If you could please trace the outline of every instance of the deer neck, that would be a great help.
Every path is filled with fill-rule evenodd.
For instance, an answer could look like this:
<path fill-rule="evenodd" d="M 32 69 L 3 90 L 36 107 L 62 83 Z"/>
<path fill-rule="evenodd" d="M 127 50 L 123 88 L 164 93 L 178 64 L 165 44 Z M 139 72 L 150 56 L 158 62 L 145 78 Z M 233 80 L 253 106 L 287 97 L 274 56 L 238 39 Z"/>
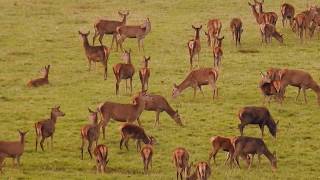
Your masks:
<path fill-rule="evenodd" d="M 122 20 L 122 25 L 125 25 L 126 24 L 127 16 L 124 16 Z"/>
<path fill-rule="evenodd" d="M 268 158 L 270 162 L 272 162 L 276 160 L 276 159 L 272 153 L 265 147 L 265 150 L 263 154 Z"/>
<path fill-rule="evenodd" d="M 151 141 L 149 137 L 145 134 L 144 135 L 143 142 L 146 144 L 150 144 Z"/>
<path fill-rule="evenodd" d="M 148 34 L 151 30 L 151 25 L 149 21 L 146 23 L 145 30 L 145 34 Z"/>
<path fill-rule="evenodd" d="M 199 40 L 198 41 L 200 40 L 199 31 L 196 31 L 195 36 L 195 40 Z"/>
<path fill-rule="evenodd" d="M 181 92 L 185 89 L 191 86 L 191 77 L 193 76 L 188 76 L 182 83 L 177 86 L 177 88 L 179 91 L 180 92 Z"/>
<path fill-rule="evenodd" d="M 258 20 L 259 22 L 259 16 L 260 14 L 256 11 L 255 7 L 250 7 L 252 8 L 252 12 L 255 18 L 256 18 L 256 22 L 259 23 Z"/>
<path fill-rule="evenodd" d="M 141 114 L 145 107 L 145 101 L 141 99 L 139 99 L 138 98 L 137 103 L 135 106 L 137 110 L 137 115 L 139 116 Z"/>
<path fill-rule="evenodd" d="M 172 108 L 168 103 L 165 109 L 164 109 L 168 115 L 169 114 L 172 118 L 176 113 L 177 112 L 173 109 Z"/>
<path fill-rule="evenodd" d="M 315 92 L 316 92 L 319 97 L 320 93 L 320 87 L 314 80 L 313 84 L 312 82 L 310 88 Z"/>
<path fill-rule="evenodd" d="M 50 121 L 54 123 L 52 124 L 55 124 L 57 119 L 57 116 L 53 113 L 51 113 Z"/>
<path fill-rule="evenodd" d="M 89 47 L 90 47 L 88 40 L 88 38 L 86 37 L 84 38 L 83 39 L 83 45 L 85 49 Z"/>
<path fill-rule="evenodd" d="M 24 145 L 25 143 L 25 136 L 21 136 L 20 141 L 20 143 Z"/>

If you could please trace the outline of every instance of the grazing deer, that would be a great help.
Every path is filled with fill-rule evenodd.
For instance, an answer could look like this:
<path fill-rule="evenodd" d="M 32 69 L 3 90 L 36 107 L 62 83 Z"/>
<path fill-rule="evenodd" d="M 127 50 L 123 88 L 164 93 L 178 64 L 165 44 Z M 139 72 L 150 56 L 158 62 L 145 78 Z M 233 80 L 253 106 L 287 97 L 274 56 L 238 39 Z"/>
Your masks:
<path fill-rule="evenodd" d="M 287 3 L 283 3 L 281 6 L 281 10 L 282 20 L 283 28 L 284 26 L 286 21 L 289 20 L 290 26 L 292 25 L 294 16 L 295 14 L 295 9 L 292 5 Z"/>
<path fill-rule="evenodd" d="M 18 130 L 20 137 L 20 141 L 0 141 L 0 172 L 2 172 L 2 164 L 5 158 L 8 157 L 13 158 L 13 162 L 18 164 L 19 167 L 20 165 L 20 158 L 23 154 L 24 153 L 25 141 L 25 137 L 28 131 L 24 132 Z"/>
<path fill-rule="evenodd" d="M 116 39 L 117 31 L 116 33 L 116 28 L 120 26 L 126 25 L 127 17 L 129 15 L 129 11 L 128 11 L 125 13 L 118 11 L 118 14 L 122 17 L 122 21 L 106 20 L 101 19 L 97 21 L 94 25 L 95 32 L 93 38 L 93 45 L 94 45 L 96 37 L 99 35 L 99 41 L 101 45 L 103 45 L 102 40 L 104 35 L 107 34 L 112 34 L 113 36 L 111 45 L 111 49 L 113 48 L 113 44 Z M 118 51 L 118 45 L 117 40 L 116 43 L 117 49 Z"/>
<path fill-rule="evenodd" d="M 145 175 L 147 173 L 149 168 L 149 163 L 152 169 L 152 163 L 153 149 L 152 145 L 148 144 L 143 146 L 140 152 L 144 166 L 144 171 Z"/>
<path fill-rule="evenodd" d="M 206 162 L 199 162 L 196 166 L 196 168 L 194 172 L 191 176 L 187 177 L 186 180 L 206 180 L 210 177 L 211 173 L 211 169 L 208 163 Z"/>
<path fill-rule="evenodd" d="M 283 42 L 283 35 L 279 33 L 276 29 L 274 25 L 270 24 L 261 24 L 260 26 L 260 30 L 264 38 L 265 43 L 268 44 L 266 43 L 271 43 L 271 38 L 273 37 L 282 44 Z"/>
<path fill-rule="evenodd" d="M 272 24 L 272 25 L 276 26 L 276 21 L 277 23 L 278 18 L 277 14 L 274 12 L 264 12 L 263 10 L 263 6 L 264 0 L 263 0 L 260 2 L 259 2 L 256 0 L 254 0 L 255 4 L 255 6 L 258 10 L 258 13 L 264 14 L 266 18 L 266 23 Z"/>
<path fill-rule="evenodd" d="M 271 98 L 274 96 L 278 101 L 279 99 L 280 103 L 282 102 L 284 97 L 282 96 L 284 95 L 280 94 L 281 90 L 281 82 L 280 80 L 276 80 L 272 81 L 261 72 L 262 78 L 259 84 L 259 86 L 261 91 L 264 96 L 264 100 L 263 105 L 268 97 L 268 102 L 270 105 Z"/>
<path fill-rule="evenodd" d="M 251 162 L 249 162 L 249 164 L 248 168 L 250 168 L 252 164 L 253 158 L 255 154 L 258 154 L 259 163 L 260 165 L 260 157 L 262 154 L 266 156 L 270 162 L 272 167 L 272 170 L 275 171 L 277 167 L 277 159 L 274 151 L 273 155 L 268 149 L 266 145 L 263 140 L 264 139 L 258 138 L 242 136 L 241 136 L 236 138 L 234 142 L 235 152 L 233 158 L 237 163 L 237 164 L 240 169 L 240 166 L 238 158 L 240 156 L 246 157 L 250 154 L 252 155 Z M 247 162 L 248 164 L 248 160 L 247 158 Z"/>
<path fill-rule="evenodd" d="M 97 109 L 101 116 L 102 125 L 103 139 L 105 139 L 105 128 L 111 119 L 113 119 L 120 122 L 127 122 L 131 123 L 137 120 L 139 124 L 141 124 L 139 120 L 139 118 L 145 107 L 146 101 L 151 98 L 145 91 L 143 91 L 134 96 L 133 99 L 134 99 L 133 104 L 123 104 L 111 102 L 108 101 L 103 103 L 99 105 Z"/>
<path fill-rule="evenodd" d="M 149 19 L 150 18 L 146 18 L 145 22 L 141 25 L 132 26 L 124 25 L 117 27 L 116 32 L 117 30 L 117 40 L 120 46 L 121 50 L 123 50 L 123 46 L 122 45 L 125 39 L 128 38 L 136 38 L 138 41 L 138 47 L 140 52 L 141 47 L 140 49 L 141 45 L 144 52 L 144 39 L 146 35 L 148 35 L 151 30 L 151 23 Z"/>
<path fill-rule="evenodd" d="M 222 40 L 224 39 L 224 35 L 222 38 L 216 37 L 215 36 L 216 42 L 216 44 L 214 48 L 213 49 L 214 63 L 214 67 L 220 68 L 218 67 L 220 66 L 223 54 L 222 45 Z"/>
<path fill-rule="evenodd" d="M 90 30 L 88 33 L 83 33 L 79 31 L 78 32 L 81 36 L 83 40 L 83 44 L 85 51 L 86 56 L 88 60 L 89 66 L 89 72 L 91 69 L 91 62 L 97 63 L 95 62 L 101 62 L 104 67 L 104 78 L 106 81 L 107 77 L 107 68 L 108 60 L 110 53 L 110 49 L 105 46 L 101 45 L 102 46 L 91 46 L 88 41 L 88 35 L 90 34 Z"/>
<path fill-rule="evenodd" d="M 152 136 L 148 136 L 143 128 L 133 124 L 128 123 L 124 123 L 120 128 L 121 139 L 120 142 L 120 149 L 122 149 L 122 144 L 124 143 L 127 150 L 129 150 L 128 147 L 128 142 L 130 138 L 133 139 L 137 140 L 136 143 L 136 145 L 137 151 L 141 150 L 141 142 L 142 140 L 144 144 L 150 144 L 152 145 L 156 143 L 156 141 L 154 137 Z"/>
<path fill-rule="evenodd" d="M 135 69 L 131 61 L 131 49 L 129 49 L 129 51 L 124 50 L 124 53 L 127 58 L 126 57 L 127 61 L 126 63 L 119 63 L 114 66 L 113 65 L 113 70 L 116 80 L 116 95 L 118 95 L 119 91 L 119 86 L 122 79 L 125 79 L 126 81 L 126 92 L 127 90 L 127 79 L 131 80 L 130 81 L 130 90 L 132 94 L 132 79 L 135 72 Z"/>
<path fill-rule="evenodd" d="M 108 149 L 105 145 L 101 144 L 100 144 L 96 146 L 94 150 L 94 155 L 96 158 L 96 165 L 97 173 L 102 172 L 100 173 L 104 173 L 106 171 L 106 167 L 109 161 L 108 156 Z"/>
<path fill-rule="evenodd" d="M 200 31 L 202 27 L 202 25 L 201 24 L 198 28 L 193 25 L 192 24 L 192 28 L 195 30 L 195 34 L 194 38 L 188 41 L 187 46 L 189 51 L 190 61 L 190 71 L 193 67 L 193 60 L 196 55 L 197 55 L 198 67 L 199 65 L 199 55 L 201 50 L 200 35 Z"/>
<path fill-rule="evenodd" d="M 230 23 L 230 27 L 232 34 L 233 40 L 237 41 L 236 42 L 236 46 L 241 45 L 241 35 L 243 31 L 242 24 L 242 22 L 240 18 L 233 18 Z"/>
<path fill-rule="evenodd" d="M 214 163 L 216 166 L 216 161 L 215 159 L 216 155 L 219 151 L 221 149 L 224 151 L 228 152 L 228 155 L 226 161 L 225 159 L 225 164 L 229 161 L 231 167 L 232 163 L 232 159 L 234 152 L 234 148 L 232 142 L 234 138 L 235 137 L 228 137 L 218 136 L 214 136 L 210 138 L 210 141 L 212 145 L 212 150 L 210 154 L 209 153 L 209 158 L 208 162 L 210 162 L 213 157 Z"/>
<path fill-rule="evenodd" d="M 49 84 L 48 76 L 50 67 L 50 65 L 48 65 L 44 67 L 41 71 L 41 72 L 43 75 L 43 77 L 41 78 L 34 79 L 30 80 L 27 84 L 28 87 L 36 87 L 44 85 Z"/>
<path fill-rule="evenodd" d="M 147 90 L 149 87 L 149 82 L 150 72 L 150 68 L 148 68 L 148 62 L 150 61 L 150 57 L 145 57 L 144 55 L 143 59 L 144 57 L 144 66 L 140 69 L 139 73 L 139 77 L 141 82 L 142 87 L 142 91 Z"/>
<path fill-rule="evenodd" d="M 172 97 L 175 98 L 181 94 L 183 90 L 184 90 L 189 87 L 192 87 L 194 90 L 194 96 L 193 96 L 195 99 L 197 87 L 198 88 L 199 88 L 202 93 L 203 94 L 201 86 L 205 85 L 209 85 L 212 87 L 213 95 L 213 100 L 217 95 L 218 97 L 218 89 L 216 85 L 216 84 L 218 77 L 218 70 L 214 68 L 202 68 L 195 70 L 191 71 L 185 79 L 178 85 L 174 84 L 174 87 L 172 93 Z"/>
<path fill-rule="evenodd" d="M 264 107 L 248 106 L 239 110 L 238 117 L 241 123 L 238 126 L 242 137 L 243 135 L 243 130 L 246 125 L 250 124 L 254 124 L 259 125 L 261 132 L 263 138 L 264 135 L 264 126 L 266 125 L 268 128 L 271 135 L 275 138 L 276 138 L 277 128 L 279 121 L 275 122 L 270 113 L 268 109 Z"/>
<path fill-rule="evenodd" d="M 156 117 L 154 125 L 155 128 L 157 124 L 159 127 L 159 117 L 161 112 L 165 111 L 178 125 L 183 126 L 178 110 L 174 110 L 169 104 L 167 100 L 162 96 L 158 95 L 153 95 L 149 94 L 149 95 L 151 98 L 150 99 L 146 101 L 145 110 L 148 111 L 155 111 L 156 113 Z"/>
<path fill-rule="evenodd" d="M 92 155 L 91 151 L 93 142 L 95 142 L 97 147 L 100 131 L 101 125 L 101 121 L 98 125 L 98 112 L 94 111 L 92 111 L 89 107 L 88 109 L 89 113 L 89 118 L 88 118 L 91 123 L 91 124 L 86 125 L 81 128 L 81 132 L 82 144 L 80 150 L 81 148 L 81 158 L 83 161 L 83 149 L 86 141 L 88 141 L 88 145 L 87 149 L 91 159 L 92 159 Z"/>
<path fill-rule="evenodd" d="M 220 35 L 221 30 L 222 28 L 222 24 L 220 20 L 218 19 L 212 19 L 208 21 L 207 26 L 208 32 L 206 33 L 205 31 L 205 34 L 207 37 L 208 46 L 213 48 L 216 44 L 216 37 L 219 37 Z"/>
<path fill-rule="evenodd" d="M 35 128 L 36 136 L 36 150 L 37 152 L 38 142 L 39 138 L 41 138 L 40 144 L 42 151 L 44 151 L 43 144 L 46 138 L 52 137 L 51 138 L 51 150 L 53 147 L 53 137 L 55 130 L 55 125 L 58 117 L 61 116 L 65 116 L 65 113 L 60 110 L 60 106 L 56 106 L 56 107 L 51 108 L 51 112 L 50 117 L 49 119 L 44 119 L 34 124 Z"/>
<path fill-rule="evenodd" d="M 183 178 L 181 177 L 187 177 L 189 176 L 192 165 L 192 162 L 189 166 L 189 155 L 188 151 L 185 148 L 179 147 L 175 149 L 173 153 L 172 160 L 176 168 L 176 179 L 178 180 L 180 176 L 180 179 L 182 180 Z"/>

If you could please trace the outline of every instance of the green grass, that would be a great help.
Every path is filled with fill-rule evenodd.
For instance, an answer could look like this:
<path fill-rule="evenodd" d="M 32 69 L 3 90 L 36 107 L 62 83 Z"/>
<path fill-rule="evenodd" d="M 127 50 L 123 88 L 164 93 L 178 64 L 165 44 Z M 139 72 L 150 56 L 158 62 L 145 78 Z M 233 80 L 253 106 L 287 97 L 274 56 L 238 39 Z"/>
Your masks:
<path fill-rule="evenodd" d="M 18 135 L 15 129 L 31 130 L 27 137 L 26 150 L 22 158 L 23 167 L 19 168 L 13 167 L 11 160 L 7 158 L 2 177 L 9 179 L 100 179 L 175 179 L 175 170 L 171 161 L 172 150 L 180 145 L 188 149 L 192 162 L 207 160 L 210 149 L 209 138 L 215 135 L 240 135 L 237 128 L 238 120 L 235 113 L 242 107 L 248 105 L 262 105 L 262 98 L 258 88 L 259 72 L 271 67 L 285 67 L 305 70 L 311 73 L 315 80 L 319 81 L 320 74 L 319 53 L 319 39 L 313 39 L 301 44 L 297 37 L 288 28 L 283 28 L 278 20 L 278 29 L 286 38 L 283 46 L 274 41 L 269 45 L 261 45 L 259 31 L 246 1 L 231 0 L 227 1 L 211 0 L 200 1 L 184 0 L 173 1 L 165 0 L 114 1 L 108 0 L 82 1 L 74 0 L 62 1 L 30 0 L 22 1 L 0 0 L 1 43 L 0 60 L 0 100 L 1 104 L 0 117 L 0 140 L 16 140 Z M 98 104 L 107 100 L 125 103 L 131 102 L 131 96 L 123 91 L 124 83 L 121 84 L 120 96 L 115 96 L 115 79 L 110 68 L 120 60 L 120 53 L 112 52 L 109 63 L 108 80 L 103 81 L 103 70 L 100 64 L 91 72 L 87 72 L 87 63 L 78 30 L 91 31 L 92 39 L 93 23 L 100 17 L 107 17 L 111 19 L 118 19 L 117 10 L 130 10 L 128 24 L 142 23 L 144 17 L 149 17 L 152 24 L 152 30 L 145 40 L 145 54 L 151 57 L 151 67 L 150 92 L 165 96 L 173 107 L 179 109 L 186 127 L 180 128 L 165 113 L 161 114 L 160 128 L 153 128 L 155 112 L 144 112 L 141 117 L 142 123 L 147 132 L 155 136 L 159 143 L 155 148 L 153 167 L 149 176 L 143 175 L 142 163 L 139 154 L 135 151 L 133 142 L 130 143 L 130 151 L 119 150 L 119 122 L 112 121 L 107 128 L 107 139 L 99 141 L 109 147 L 110 161 L 106 175 L 97 175 L 94 168 L 95 162 L 86 155 L 84 160 L 80 160 L 80 127 L 87 123 L 87 107 L 95 108 Z M 278 171 L 272 174 L 269 162 L 264 158 L 259 169 L 256 160 L 252 169 L 230 169 L 222 164 L 226 156 L 222 153 L 218 153 L 218 166 L 212 166 L 212 179 L 313 179 L 320 178 L 319 170 L 317 165 L 320 160 L 319 141 L 319 111 L 314 92 L 308 91 L 309 104 L 295 102 L 296 88 L 289 86 L 283 106 L 273 103 L 268 107 L 276 120 L 280 120 L 278 137 L 276 141 L 267 133 L 265 140 L 270 150 L 276 150 L 278 155 Z M 224 55 L 218 85 L 220 92 L 218 100 L 212 102 L 210 88 L 204 87 L 204 97 L 199 93 L 196 99 L 192 98 L 192 90 L 187 90 L 175 100 L 170 97 L 173 83 L 180 83 L 187 74 L 189 66 L 186 43 L 194 34 L 191 24 L 202 24 L 206 30 L 206 22 L 211 18 L 220 18 L 224 24 L 222 34 L 226 37 L 223 43 Z M 35 136 L 33 123 L 49 115 L 49 108 L 59 103 L 66 116 L 57 121 L 53 151 L 46 148 L 46 152 L 34 152 Z M 26 84 L 29 79 L 37 77 L 40 68 L 51 63 L 50 85 L 34 89 L 27 88 Z M 237 49 L 231 39 L 229 24 L 232 17 L 241 17 L 244 24 L 242 47 Z M 212 65 L 212 55 L 202 31 L 201 35 L 202 47 L 199 66 L 206 67 Z M 138 53 L 136 40 L 125 41 L 125 46 L 133 49 L 133 62 L 137 69 L 141 68 L 142 53 Z M 264 9 L 279 12 L 281 1 L 267 2 Z M 260 137 L 259 127 L 246 127 L 245 135 Z M 296 7 L 296 11 L 300 12 L 305 9 L 307 3 L 297 0 L 290 0 Z M 134 91 L 140 90 L 140 84 L 137 73 L 134 78 Z M 105 36 L 104 43 L 109 46 L 111 41 L 111 36 Z"/>

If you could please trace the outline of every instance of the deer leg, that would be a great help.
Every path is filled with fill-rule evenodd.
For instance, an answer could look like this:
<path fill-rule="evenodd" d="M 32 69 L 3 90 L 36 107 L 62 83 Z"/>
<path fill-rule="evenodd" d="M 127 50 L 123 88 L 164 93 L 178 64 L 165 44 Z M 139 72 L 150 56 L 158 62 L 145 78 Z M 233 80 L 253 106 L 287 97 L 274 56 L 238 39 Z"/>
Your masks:
<path fill-rule="evenodd" d="M 53 133 L 51 136 L 51 150 L 53 150 Z"/>
<path fill-rule="evenodd" d="M 264 125 L 263 124 L 259 124 L 259 126 L 261 131 L 262 139 L 264 136 Z"/>
<path fill-rule="evenodd" d="M 141 127 L 142 126 L 141 122 L 139 118 L 137 118 L 138 125 Z"/>
<path fill-rule="evenodd" d="M 99 37 L 99 41 L 101 45 L 103 45 L 102 41 L 104 34 L 100 34 Z"/>
<path fill-rule="evenodd" d="M 141 39 L 141 44 L 143 52 L 145 51 L 144 48 L 144 41 L 145 40 Z"/>
<path fill-rule="evenodd" d="M 200 67 L 200 63 L 199 56 L 200 53 L 198 51 L 197 55 L 198 67 Z"/>
<path fill-rule="evenodd" d="M 215 158 L 217 153 L 218 153 L 219 149 L 218 148 L 214 149 L 216 148 L 213 148 L 211 153 L 209 155 L 209 161 L 208 159 L 209 163 L 213 157 L 214 162 L 215 166 L 216 164 L 217 166 Z"/>
<path fill-rule="evenodd" d="M 137 140 L 136 143 L 136 149 L 138 153 L 141 148 L 141 144 L 140 140 Z"/>
<path fill-rule="evenodd" d="M 93 37 L 92 45 L 94 45 L 96 37 L 98 36 L 98 31 L 97 33 L 96 29 Z"/>
<path fill-rule="evenodd" d="M 130 79 L 130 89 L 132 95 L 132 76 Z"/>
<path fill-rule="evenodd" d="M 111 49 L 113 49 L 114 40 L 116 39 L 116 34 L 114 32 L 112 39 L 111 45 Z"/>
<path fill-rule="evenodd" d="M 198 85 L 199 89 L 203 96 L 204 96 L 204 94 L 200 85 L 199 86 Z"/>
<path fill-rule="evenodd" d="M 245 125 L 246 124 L 239 124 L 238 127 L 240 131 L 241 136 L 243 136 L 243 132 Z"/>
<path fill-rule="evenodd" d="M 43 136 L 42 136 L 40 143 L 40 145 L 43 152 L 44 150 L 43 144 L 45 139 Z"/>
<path fill-rule="evenodd" d="M 122 137 L 120 141 L 120 151 L 122 149 L 122 145 L 124 141 L 124 137 Z"/>
<path fill-rule="evenodd" d="M 82 139 L 82 143 L 80 148 L 81 150 L 81 158 L 83 161 L 83 148 L 85 144 L 85 141 L 83 137 Z"/>
<path fill-rule="evenodd" d="M 39 137 L 40 136 L 36 135 L 36 151 L 37 153 L 38 143 Z"/>
<path fill-rule="evenodd" d="M 17 156 L 16 159 L 18 167 L 20 166 L 20 156 Z"/>
<path fill-rule="evenodd" d="M 127 85 L 127 79 L 125 80 L 126 82 L 125 92 L 127 93 L 127 88 L 128 90 Z"/>
<path fill-rule="evenodd" d="M 90 139 L 89 141 L 87 150 L 90 156 L 90 159 L 92 159 L 91 146 L 92 148 L 92 142 Z"/>
<path fill-rule="evenodd" d="M 102 127 L 103 139 L 105 139 L 105 129 L 109 121 L 110 117 L 106 117 L 103 122 Z"/>
<path fill-rule="evenodd" d="M 196 96 L 196 92 L 197 88 L 195 85 L 194 90 L 194 94 L 193 98 L 197 97 Z"/>
<path fill-rule="evenodd" d="M 89 65 L 88 69 L 89 73 L 91 70 L 91 61 L 92 60 L 88 59 L 88 67 Z"/>
<path fill-rule="evenodd" d="M 140 45 L 140 40 L 141 39 L 137 38 L 138 46 L 139 53 L 141 51 L 140 48 L 141 50 Z"/>
<path fill-rule="evenodd" d="M 298 101 L 298 98 L 300 94 L 301 88 L 300 86 L 298 89 L 298 93 L 296 97 L 296 101 Z"/>
<path fill-rule="evenodd" d="M 307 104 L 306 91 L 306 90 L 303 86 L 302 91 L 303 89 L 304 99 L 305 103 Z"/>
<path fill-rule="evenodd" d="M 159 127 L 159 118 L 160 112 L 158 109 L 156 112 L 156 119 L 154 124 L 154 128 L 158 125 Z"/>
<path fill-rule="evenodd" d="M 118 79 L 116 83 L 116 95 L 118 95 L 119 91 L 119 86 L 121 79 Z"/>
<path fill-rule="evenodd" d="M 129 151 L 128 146 L 128 144 L 129 138 L 126 138 L 125 141 L 125 146 L 128 151 Z"/>

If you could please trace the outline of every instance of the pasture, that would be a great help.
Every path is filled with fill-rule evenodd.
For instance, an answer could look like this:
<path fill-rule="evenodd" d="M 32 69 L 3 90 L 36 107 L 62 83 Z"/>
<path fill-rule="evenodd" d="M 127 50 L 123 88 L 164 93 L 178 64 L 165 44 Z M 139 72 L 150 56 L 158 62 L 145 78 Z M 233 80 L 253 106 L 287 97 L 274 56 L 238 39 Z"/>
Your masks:
<path fill-rule="evenodd" d="M 196 162 L 207 160 L 211 147 L 209 140 L 213 135 L 222 135 L 226 136 L 239 135 L 237 113 L 241 107 L 249 105 L 262 105 L 262 96 L 258 87 L 260 71 L 264 72 L 270 67 L 300 69 L 309 72 L 318 83 L 320 75 L 320 40 L 315 37 L 302 43 L 287 25 L 284 29 L 281 24 L 280 9 L 281 1 L 266 1 L 264 7 L 265 11 L 275 11 L 279 17 L 277 28 L 280 33 L 284 34 L 284 44 L 280 45 L 275 39 L 268 45 L 261 45 L 260 32 L 246 0 L 231 0 L 227 1 L 211 0 L 200 1 L 184 0 L 171 1 L 167 0 L 128 0 L 124 1 L 108 0 L 81 1 L 75 0 L 64 1 L 28 0 L 22 1 L 0 0 L 1 11 L 0 16 L 1 27 L 0 40 L 1 45 L 0 58 L 0 100 L 1 104 L 0 115 L 0 140 L 18 140 L 17 129 L 30 130 L 26 137 L 26 148 L 21 160 L 22 168 L 13 167 L 11 159 L 6 160 L 3 177 L 7 179 L 111 179 L 175 179 L 175 168 L 171 161 L 172 151 L 179 146 L 185 147 L 190 152 L 190 161 Z M 142 58 L 144 54 L 151 57 L 149 64 L 151 71 L 148 92 L 165 96 L 174 109 L 178 109 L 186 126 L 180 128 L 165 112 L 160 114 L 160 127 L 154 129 L 155 112 L 143 112 L 140 119 L 144 128 L 157 139 L 158 143 L 154 148 L 153 167 L 148 176 L 144 175 L 140 154 L 136 152 L 134 142 L 129 142 L 129 151 L 119 149 L 119 127 L 121 123 L 111 120 L 106 131 L 106 140 L 100 139 L 99 143 L 107 144 L 109 151 L 109 162 L 106 175 L 96 174 L 94 160 L 90 160 L 87 151 L 84 160 L 80 160 L 80 128 L 87 123 L 88 107 L 95 109 L 98 104 L 108 100 L 116 102 L 128 103 L 132 101 L 130 93 L 124 91 L 125 82 L 120 83 L 120 95 L 115 96 L 115 79 L 111 67 L 120 61 L 121 53 L 112 51 L 108 63 L 108 79 L 103 81 L 103 68 L 100 63 L 88 73 L 88 64 L 78 30 L 85 32 L 90 31 L 89 39 L 91 44 L 94 31 L 93 25 L 96 20 L 102 17 L 119 20 L 118 10 L 130 10 L 127 24 L 141 24 L 146 17 L 150 18 L 152 30 L 144 40 L 145 52 L 139 52 L 136 39 L 126 39 L 123 47 L 132 49 L 132 62 L 136 69 L 133 84 L 134 93 L 141 89 L 138 71 L 142 65 Z M 275 141 L 267 131 L 264 139 L 269 149 L 277 152 L 278 162 L 278 169 L 274 174 L 271 170 L 269 161 L 263 156 L 260 168 L 256 157 L 252 169 L 246 170 L 244 161 L 241 161 L 242 169 L 231 168 L 222 164 L 227 156 L 221 151 L 217 156 L 218 167 L 213 165 L 211 179 L 313 179 L 320 178 L 318 163 L 320 159 L 319 105 L 317 105 L 315 93 L 307 90 L 308 104 L 304 104 L 303 97 L 296 103 L 297 88 L 288 87 L 285 100 L 282 105 L 274 102 L 267 106 L 275 120 L 279 120 L 279 132 Z M 180 83 L 189 71 L 189 57 L 186 42 L 193 37 L 194 31 L 190 26 L 202 24 L 205 31 L 207 20 L 218 17 L 222 22 L 222 33 L 225 37 L 223 44 L 224 55 L 217 85 L 219 89 L 219 98 L 212 101 L 212 93 L 208 86 L 204 87 L 204 97 L 199 91 L 193 100 L 193 89 L 186 90 L 176 99 L 171 98 L 173 83 Z M 35 152 L 35 140 L 34 123 L 40 119 L 49 117 L 50 108 L 58 104 L 67 115 L 58 119 L 54 141 L 54 149 L 50 150 L 45 142 L 45 152 Z M 50 63 L 50 85 L 37 88 L 27 88 L 26 83 L 31 79 L 39 76 L 38 70 Z M 241 17 L 243 24 L 242 45 L 236 49 L 229 27 L 230 20 L 234 17 Z M 200 67 L 210 67 L 213 63 L 212 50 L 207 46 L 206 37 L 202 30 L 200 34 L 202 49 L 200 53 Z M 248 126 L 243 133 L 249 136 L 260 137 L 260 129 L 256 126 Z M 306 9 L 307 1 L 287 0 L 300 12 Z M 112 36 L 104 36 L 103 43 L 109 48 Z"/>

